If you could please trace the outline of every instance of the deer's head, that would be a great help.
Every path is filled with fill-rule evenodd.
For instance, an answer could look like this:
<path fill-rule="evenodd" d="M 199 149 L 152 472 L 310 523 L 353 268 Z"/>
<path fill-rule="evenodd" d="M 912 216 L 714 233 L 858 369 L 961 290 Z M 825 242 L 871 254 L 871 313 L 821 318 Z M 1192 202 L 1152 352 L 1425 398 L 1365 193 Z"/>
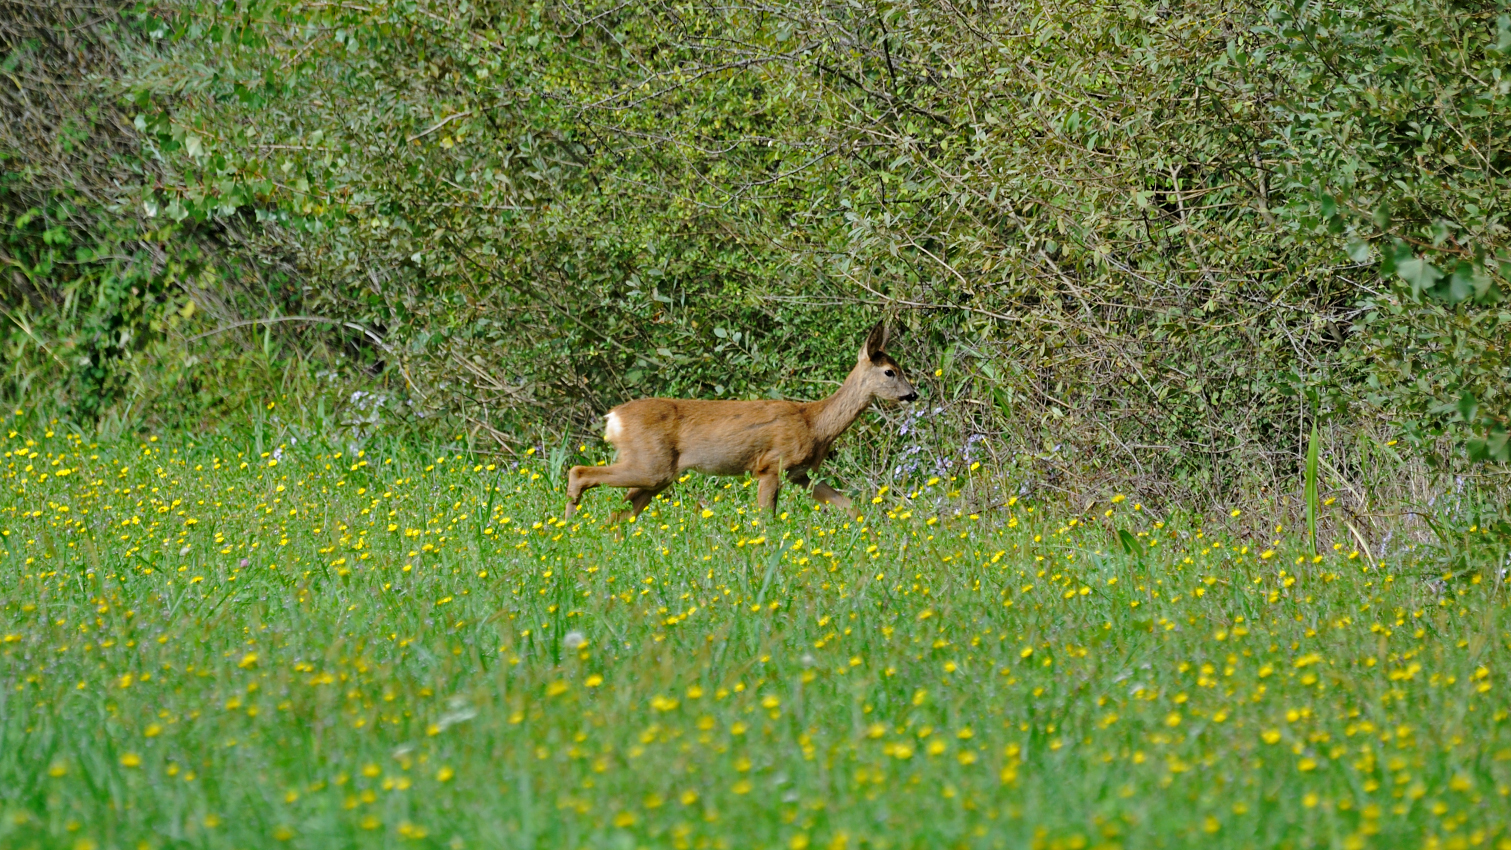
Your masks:
<path fill-rule="evenodd" d="M 904 375 L 900 365 L 883 351 L 889 334 L 884 323 L 878 323 L 871 331 L 859 352 L 856 370 L 861 372 L 862 388 L 873 397 L 904 401 L 912 401 L 918 398 L 916 391 Z"/>

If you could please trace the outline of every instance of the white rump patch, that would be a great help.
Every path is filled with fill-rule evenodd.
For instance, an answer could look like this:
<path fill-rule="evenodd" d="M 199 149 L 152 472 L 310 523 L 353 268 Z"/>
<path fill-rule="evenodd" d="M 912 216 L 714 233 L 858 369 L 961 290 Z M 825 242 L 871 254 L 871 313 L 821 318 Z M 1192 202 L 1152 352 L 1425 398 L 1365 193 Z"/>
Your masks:
<path fill-rule="evenodd" d="M 623 425 L 615 412 L 609 412 L 605 417 L 605 428 L 604 439 L 611 444 L 616 443 L 623 434 Z"/>

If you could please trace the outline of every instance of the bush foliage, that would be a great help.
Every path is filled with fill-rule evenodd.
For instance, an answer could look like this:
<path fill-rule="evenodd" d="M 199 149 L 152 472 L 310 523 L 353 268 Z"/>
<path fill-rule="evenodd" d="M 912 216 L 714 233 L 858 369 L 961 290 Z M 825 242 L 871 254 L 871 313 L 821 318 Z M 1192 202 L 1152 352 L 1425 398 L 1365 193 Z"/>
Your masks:
<path fill-rule="evenodd" d="M 241 271 L 172 286 L 202 308 L 217 302 L 216 324 L 281 318 L 278 330 L 325 331 L 422 411 L 459 416 L 509 442 L 543 422 L 566 430 L 637 394 L 821 396 L 839 378 L 863 327 L 882 313 L 906 328 L 896 354 L 924 380 L 952 434 L 990 434 L 990 449 L 1050 487 L 1111 478 L 1213 493 L 1296 473 L 1311 426 L 1409 435 L 1453 465 L 1509 459 L 1505 209 L 1511 18 L 1501 4 L 1415 2 L 1178 4 L 1037 2 L 969 7 L 918 2 L 728 4 L 555 2 L 183 3 L 152 7 L 112 84 L 154 170 L 139 184 L 142 221 L 215 233 L 220 257 Z M 248 302 L 244 278 L 263 268 L 284 269 L 287 292 Z M 268 311 L 233 316 L 233 302 Z"/>

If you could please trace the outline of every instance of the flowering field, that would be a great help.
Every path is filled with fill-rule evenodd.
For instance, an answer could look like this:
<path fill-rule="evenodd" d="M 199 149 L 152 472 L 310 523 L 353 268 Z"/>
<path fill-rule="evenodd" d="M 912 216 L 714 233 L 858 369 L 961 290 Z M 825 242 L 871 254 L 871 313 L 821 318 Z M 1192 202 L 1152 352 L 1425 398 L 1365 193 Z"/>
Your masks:
<path fill-rule="evenodd" d="M 1511 847 L 1507 588 L 1489 569 L 1446 580 L 1410 563 L 1377 564 L 1341 541 L 1324 541 L 1315 557 L 1299 535 L 1233 538 L 1227 517 L 1160 518 L 1121 498 L 1079 517 L 1015 502 L 976 515 L 956 513 L 965 479 L 871 493 L 865 523 L 818 511 L 789 489 L 779 519 L 758 514 L 744 481 L 693 479 L 624 528 L 603 525 L 619 494 L 598 490 L 570 525 L 557 520 L 563 500 L 543 462 L 489 463 L 447 451 L 342 452 L 319 444 L 257 445 L 253 439 L 168 437 L 98 445 L 25 419 L 5 420 L 0 498 L 0 847 L 479 847 Z"/>

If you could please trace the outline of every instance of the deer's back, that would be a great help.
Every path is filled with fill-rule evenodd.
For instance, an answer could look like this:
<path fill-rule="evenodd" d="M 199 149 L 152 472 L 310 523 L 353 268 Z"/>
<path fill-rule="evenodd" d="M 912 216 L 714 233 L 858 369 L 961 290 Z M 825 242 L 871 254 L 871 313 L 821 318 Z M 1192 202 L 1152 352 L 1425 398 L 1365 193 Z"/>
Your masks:
<path fill-rule="evenodd" d="M 711 400 L 650 398 L 630 402 L 609 411 L 606 438 L 622 452 L 641 452 L 653 457 L 670 457 L 679 470 L 692 469 L 714 475 L 736 475 L 778 461 L 783 468 L 802 467 L 814 448 L 810 430 L 798 404 L 783 400 Z"/>

